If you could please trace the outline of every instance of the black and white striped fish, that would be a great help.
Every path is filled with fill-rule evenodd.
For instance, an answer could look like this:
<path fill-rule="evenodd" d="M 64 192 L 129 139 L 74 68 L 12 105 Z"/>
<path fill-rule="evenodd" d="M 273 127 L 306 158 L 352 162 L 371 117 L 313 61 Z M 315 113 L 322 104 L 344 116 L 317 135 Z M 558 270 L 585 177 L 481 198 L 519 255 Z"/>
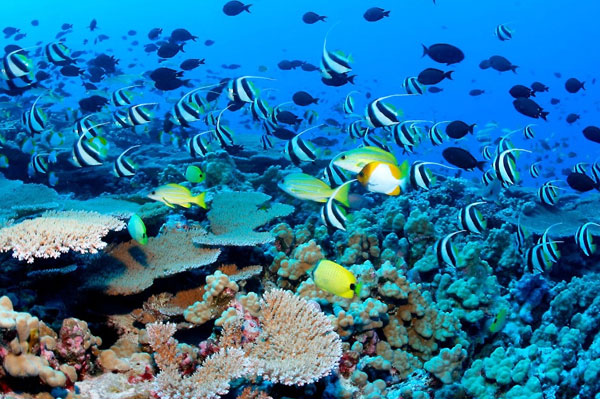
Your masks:
<path fill-rule="evenodd" d="M 326 47 L 327 35 L 324 40 L 321 61 L 321 73 L 324 78 L 331 79 L 336 75 L 341 75 L 346 74 L 352 71 L 352 68 L 350 64 L 352 61 L 352 57 L 346 55 L 339 51 L 333 52 L 328 51 Z"/>
<path fill-rule="evenodd" d="M 69 55 L 69 49 L 61 42 L 55 42 L 49 44 L 45 46 L 45 53 L 46 57 L 50 63 L 57 65 L 65 65 L 75 62 Z"/>
<path fill-rule="evenodd" d="M 26 131 L 31 135 L 36 134 L 43 132 L 47 124 L 48 118 L 45 112 L 40 108 L 36 106 L 41 96 L 39 96 L 35 101 L 29 110 L 24 112 L 22 115 L 22 123 Z"/>
<path fill-rule="evenodd" d="M 520 222 L 521 218 L 521 214 L 519 214 L 517 225 L 517 228 L 515 234 L 515 243 L 517 250 L 520 254 L 523 254 L 523 250 L 525 242 L 529 235 L 527 231 L 522 226 Z"/>
<path fill-rule="evenodd" d="M 150 106 L 157 105 L 157 103 L 142 103 L 144 104 L 139 104 L 128 107 L 127 113 L 131 122 L 133 126 L 137 126 L 145 124 L 150 122 L 152 115 L 145 107 Z"/>
<path fill-rule="evenodd" d="M 131 86 L 127 86 L 116 90 L 112 93 L 111 98 L 111 103 L 117 107 L 130 105 L 132 100 L 132 94 L 127 90 L 131 88 L 138 87 L 136 84 Z"/>
<path fill-rule="evenodd" d="M 544 244 L 537 244 L 527 250 L 525 254 L 527 271 L 533 274 L 542 274 L 551 267 L 554 262 L 549 258 L 547 254 L 544 250 Z M 561 241 L 549 241 L 548 244 L 551 245 L 555 245 Z"/>
<path fill-rule="evenodd" d="M 229 106 L 221 110 L 216 119 L 216 124 L 214 132 L 216 137 L 223 148 L 234 144 L 233 136 L 233 132 L 228 126 L 221 124 L 221 119 L 223 112 L 229 108 Z"/>
<path fill-rule="evenodd" d="M 417 77 L 408 77 L 403 81 L 402 85 L 405 90 L 407 94 L 414 95 L 422 95 L 424 92 L 424 88 L 419 82 Z"/>
<path fill-rule="evenodd" d="M 494 153 L 490 146 L 488 145 L 486 146 L 484 146 L 482 150 L 482 155 L 485 160 L 490 160 L 494 157 Z"/>
<path fill-rule="evenodd" d="M 535 162 L 531 164 L 529 169 L 529 173 L 532 178 L 536 178 L 539 177 L 540 173 L 540 171 L 538 165 L 541 162 Z"/>
<path fill-rule="evenodd" d="M 101 165 L 106 157 L 106 141 L 103 137 L 99 136 L 90 139 L 86 139 L 85 135 L 81 135 L 75 143 L 72 153 L 72 160 L 74 165 L 78 167 L 98 166 Z"/>
<path fill-rule="evenodd" d="M 132 128 L 135 126 L 131 120 L 127 109 L 119 109 L 114 112 L 113 113 L 113 119 L 115 126 L 122 128 Z"/>
<path fill-rule="evenodd" d="M 584 162 L 580 162 L 575 165 L 574 166 L 572 169 L 573 172 L 582 174 L 586 174 L 587 172 L 585 165 L 587 165 L 588 164 Z"/>
<path fill-rule="evenodd" d="M 317 155 L 313 145 L 309 142 L 305 142 L 300 136 L 305 133 L 321 126 L 313 126 L 313 127 L 306 129 L 298 134 L 288 141 L 285 147 L 285 151 L 288 155 L 293 164 L 297 166 L 302 162 L 313 162 L 317 159 Z"/>
<path fill-rule="evenodd" d="M 479 210 L 475 208 L 475 206 L 486 203 L 483 201 L 472 203 L 461 209 L 458 216 L 459 222 L 462 229 L 475 234 L 482 234 L 486 228 L 487 224 Z"/>
<path fill-rule="evenodd" d="M 505 187 L 512 185 L 515 185 L 518 180 L 518 172 L 516 169 L 515 158 L 510 156 L 514 152 L 521 151 L 530 153 L 532 151 L 521 149 L 513 148 L 500 152 L 495 158 L 492 165 L 498 179 Z"/>
<path fill-rule="evenodd" d="M 441 121 L 436 123 L 431 126 L 428 132 L 428 137 L 432 144 L 432 145 L 437 146 L 443 144 L 446 138 L 445 133 L 444 133 L 440 130 L 439 125 L 451 122 L 449 121 Z"/>
<path fill-rule="evenodd" d="M 334 190 L 332 194 L 329 198 L 326 203 L 321 209 L 320 215 L 323 222 L 327 227 L 329 229 L 336 229 L 344 231 L 346 230 L 346 211 L 334 201 L 335 197 L 339 196 L 341 191 L 349 191 L 350 184 L 356 180 L 354 179 L 344 183 Z M 347 197 L 347 193 L 343 196 Z"/>
<path fill-rule="evenodd" d="M 499 24 L 495 29 L 495 34 L 498 38 L 498 39 L 502 41 L 506 41 L 512 39 L 512 37 L 513 31 L 505 25 L 503 24 Z"/>
<path fill-rule="evenodd" d="M 217 122 L 217 119 L 214 113 L 215 112 L 208 112 L 205 117 L 205 119 L 204 121 L 207 126 L 216 126 Z"/>
<path fill-rule="evenodd" d="M 533 129 L 533 126 L 535 126 L 535 124 L 530 124 L 526 126 L 525 126 L 523 130 L 523 132 L 525 139 L 531 139 L 535 138 L 535 133 Z"/>
<path fill-rule="evenodd" d="M 558 201 L 558 189 L 560 188 L 553 184 L 554 180 L 546 182 L 538 189 L 537 194 L 538 199 L 542 204 L 550 206 L 554 206 Z"/>
<path fill-rule="evenodd" d="M 268 134 L 263 134 L 260 139 L 261 145 L 264 150 L 267 150 L 273 148 L 273 144 Z"/>
<path fill-rule="evenodd" d="M 377 147 L 386 151 L 390 152 L 390 149 L 388 145 L 370 133 L 366 133 L 362 138 L 363 144 L 364 146 L 368 146 Z"/>
<path fill-rule="evenodd" d="M 370 127 L 374 128 L 391 126 L 395 124 L 399 123 L 398 116 L 398 111 L 392 105 L 382 102 L 383 100 L 394 97 L 406 96 L 409 94 L 396 94 L 382 97 L 381 97 L 369 103 L 365 111 L 365 119 Z"/>
<path fill-rule="evenodd" d="M 197 103 L 196 100 L 205 101 L 202 96 L 195 96 L 198 92 L 205 88 L 198 88 L 187 93 L 177 101 L 171 110 L 170 115 L 171 119 L 174 123 L 185 127 L 189 127 L 191 122 L 195 122 L 201 119 L 203 110 L 204 108 Z"/>
<path fill-rule="evenodd" d="M 426 121 L 410 120 L 396 124 L 391 127 L 393 138 L 396 144 L 402 148 L 409 147 L 414 147 L 419 144 L 420 140 L 420 134 L 417 129 L 416 124 L 420 122 L 424 122 Z"/>
<path fill-rule="evenodd" d="M 543 250 L 552 263 L 556 263 L 560 258 L 561 254 L 558 248 L 558 241 L 554 241 L 549 237 L 549 233 L 551 229 L 555 226 L 562 224 L 563 223 L 555 223 L 547 228 L 544 232 L 542 236 L 538 239 L 537 244 L 542 245 Z"/>
<path fill-rule="evenodd" d="M 578 228 L 575 234 L 575 241 L 579 248 L 583 251 L 585 255 L 589 257 L 594 253 L 596 249 L 596 245 L 593 241 L 593 237 L 589 230 L 589 227 L 592 226 L 600 227 L 600 224 L 595 223 L 591 222 L 587 222 Z"/>
<path fill-rule="evenodd" d="M 418 189 L 429 190 L 432 184 L 437 180 L 429 168 L 427 168 L 427 165 L 433 165 L 442 167 L 450 169 L 456 169 L 456 168 L 433 162 L 429 162 L 415 161 L 411 166 L 409 173 L 409 180 L 411 185 L 414 189 Z"/>
<path fill-rule="evenodd" d="M 490 169 L 489 168 L 482 176 L 482 182 L 485 186 L 489 186 L 495 179 L 496 181 L 496 176 L 494 170 Z"/>
<path fill-rule="evenodd" d="M 352 122 L 347 128 L 348 135 L 353 139 L 357 139 L 362 138 L 368 133 L 369 129 L 370 128 L 362 126 L 362 122 L 361 120 L 357 120 L 357 121 Z"/>
<path fill-rule="evenodd" d="M 600 165 L 598 162 L 594 162 L 592 165 L 591 172 L 592 177 L 596 183 L 600 183 Z"/>
<path fill-rule="evenodd" d="M 19 78 L 23 77 L 32 73 L 33 67 L 33 62 L 24 54 L 20 52 L 26 50 L 19 48 L 5 55 L 2 61 L 2 74 L 5 79 L 10 81 Z"/>
<path fill-rule="evenodd" d="M 446 265 L 454 269 L 458 266 L 458 255 L 456 247 L 451 241 L 452 237 L 458 234 L 466 232 L 465 230 L 461 230 L 449 234 L 435 242 L 433 249 L 436 255 L 439 266 Z"/>
<path fill-rule="evenodd" d="M 48 158 L 44 159 L 44 154 L 37 154 L 33 156 L 31 160 L 31 164 L 35 172 L 41 174 L 47 174 L 48 172 L 48 164 L 47 159 Z"/>
<path fill-rule="evenodd" d="M 258 95 L 258 91 L 255 86 L 253 82 L 249 80 L 250 78 L 255 79 L 260 79 L 273 80 L 273 79 L 264 77 L 252 76 L 244 76 L 234 79 L 230 80 L 228 84 L 228 97 L 232 102 L 236 103 L 240 102 L 245 103 L 252 103 Z"/>
<path fill-rule="evenodd" d="M 201 137 L 204 135 L 213 132 L 211 131 L 206 131 L 195 135 L 187 140 L 187 148 L 191 156 L 195 158 L 204 157 L 209 151 L 207 142 Z"/>
<path fill-rule="evenodd" d="M 268 105 L 265 101 L 257 97 L 253 101 L 250 107 L 253 117 L 254 121 L 264 121 L 269 120 L 272 111 Z"/>
<path fill-rule="evenodd" d="M 99 127 L 108 124 L 108 122 L 99 124 L 94 122 L 90 119 L 93 115 L 88 115 L 77 120 L 73 128 L 73 132 L 78 136 L 86 135 L 87 139 L 98 136 L 102 133 Z"/>
<path fill-rule="evenodd" d="M 348 177 L 343 170 L 334 164 L 332 160 L 324 170 L 323 173 L 325 180 L 329 185 L 330 187 L 334 188 L 340 186 L 347 181 L 348 181 Z"/>
<path fill-rule="evenodd" d="M 135 145 L 128 148 L 119 155 L 115 161 L 113 165 L 113 173 L 118 177 L 132 177 L 135 175 L 137 167 L 133 160 L 126 156 L 131 151 L 141 146 L 139 145 Z"/>
<path fill-rule="evenodd" d="M 356 91 L 350 91 L 345 98 L 342 108 L 345 116 L 347 117 L 352 116 L 354 115 L 355 105 L 353 97 L 351 95 L 354 93 L 359 93 Z"/>

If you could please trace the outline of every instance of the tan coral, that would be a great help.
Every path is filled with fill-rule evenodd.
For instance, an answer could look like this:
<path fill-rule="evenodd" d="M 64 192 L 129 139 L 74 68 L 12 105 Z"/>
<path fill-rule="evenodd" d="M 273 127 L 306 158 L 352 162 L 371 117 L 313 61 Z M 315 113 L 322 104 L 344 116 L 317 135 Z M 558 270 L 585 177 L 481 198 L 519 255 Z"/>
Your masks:
<path fill-rule="evenodd" d="M 199 301 L 188 307 L 184 312 L 184 316 L 185 320 L 191 323 L 200 325 L 220 315 L 223 310 L 225 310 L 239 289 L 238 285 L 234 282 L 230 280 L 228 276 L 217 270 L 214 274 L 207 276 L 205 290 L 202 301 Z"/>
<path fill-rule="evenodd" d="M 26 220 L 18 224 L 0 229 L 0 252 L 13 251 L 13 257 L 33 263 L 36 258 L 57 258 L 70 251 L 81 253 L 96 253 L 108 245 L 101 239 L 112 230 L 117 231 L 122 230 L 125 226 L 124 222 L 112 216 L 104 215 L 95 212 L 73 211 L 66 211 L 60 212 L 50 211 L 37 218 Z"/>

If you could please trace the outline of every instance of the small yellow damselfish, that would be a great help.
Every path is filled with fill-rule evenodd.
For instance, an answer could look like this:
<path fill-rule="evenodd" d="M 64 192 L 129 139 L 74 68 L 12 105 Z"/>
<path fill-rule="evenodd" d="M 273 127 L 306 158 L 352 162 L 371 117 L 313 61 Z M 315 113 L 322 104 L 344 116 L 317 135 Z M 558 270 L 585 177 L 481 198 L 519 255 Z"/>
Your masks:
<path fill-rule="evenodd" d="M 352 272 L 337 263 L 327 260 L 321 260 L 312 271 L 312 277 L 317 287 L 332 294 L 345 298 L 352 298 L 356 295 L 360 295 L 361 284 L 357 284 L 356 278 Z"/>

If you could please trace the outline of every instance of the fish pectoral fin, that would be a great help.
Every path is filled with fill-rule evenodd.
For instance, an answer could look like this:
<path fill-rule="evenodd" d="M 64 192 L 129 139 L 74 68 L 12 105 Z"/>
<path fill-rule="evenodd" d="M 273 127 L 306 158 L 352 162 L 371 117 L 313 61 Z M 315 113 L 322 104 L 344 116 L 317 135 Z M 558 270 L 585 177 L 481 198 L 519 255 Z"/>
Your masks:
<path fill-rule="evenodd" d="M 175 206 L 168 201 L 163 197 L 162 200 L 167 206 L 171 208 L 175 208 Z"/>
<path fill-rule="evenodd" d="M 400 186 L 396 186 L 393 190 L 386 194 L 392 196 L 397 196 L 399 195 L 401 191 Z"/>

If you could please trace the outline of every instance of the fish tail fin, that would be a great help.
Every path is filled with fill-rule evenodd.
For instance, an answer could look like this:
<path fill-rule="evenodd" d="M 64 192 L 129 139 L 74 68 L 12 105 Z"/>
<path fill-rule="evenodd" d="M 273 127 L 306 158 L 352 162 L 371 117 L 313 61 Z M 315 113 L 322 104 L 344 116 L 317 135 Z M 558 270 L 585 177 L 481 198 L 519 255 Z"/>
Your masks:
<path fill-rule="evenodd" d="M 204 209 L 208 209 L 207 208 L 205 201 L 205 198 L 206 192 L 203 192 L 197 196 L 193 197 L 191 202 L 192 202 L 197 205 Z"/>
<path fill-rule="evenodd" d="M 356 75 L 351 75 L 353 76 L 349 76 L 347 80 L 352 84 L 354 85 L 355 84 L 354 80 L 356 77 Z"/>
<path fill-rule="evenodd" d="M 183 76 L 184 72 L 185 71 L 179 71 L 177 72 L 176 72 L 175 76 L 178 78 Z"/>
<path fill-rule="evenodd" d="M 451 76 L 454 71 L 449 71 L 445 73 L 444 76 L 446 78 L 450 80 L 453 80 L 452 76 Z"/>
<path fill-rule="evenodd" d="M 469 131 L 472 135 L 474 133 L 474 129 L 476 125 L 477 124 L 473 124 L 469 126 Z"/>
<path fill-rule="evenodd" d="M 484 167 L 486 163 L 486 161 L 478 161 L 476 167 L 483 172 L 484 171 Z"/>
<path fill-rule="evenodd" d="M 390 11 L 385 11 L 383 14 L 384 17 L 389 17 Z"/>
<path fill-rule="evenodd" d="M 184 47 L 185 43 L 183 43 L 179 45 L 179 51 L 184 52 L 185 52 L 184 49 Z"/>
<path fill-rule="evenodd" d="M 318 104 L 319 98 L 314 98 L 313 101 L 314 104 Z"/>
<path fill-rule="evenodd" d="M 243 9 L 245 11 L 248 13 L 250 13 L 250 12 L 249 8 L 253 5 L 252 4 L 248 4 L 244 6 Z"/>
<path fill-rule="evenodd" d="M 428 48 L 423 44 L 422 43 L 423 51 L 422 57 L 424 57 L 429 54 L 429 52 Z"/>
<path fill-rule="evenodd" d="M 351 184 L 346 184 L 336 190 L 338 191 L 334 198 L 334 199 L 338 201 L 346 207 L 350 207 L 349 200 L 349 192 Z"/>
<path fill-rule="evenodd" d="M 586 90 L 584 86 L 585 82 L 581 82 L 581 89 Z"/>
<path fill-rule="evenodd" d="M 320 16 L 319 19 L 321 21 L 326 22 L 327 16 Z"/>
<path fill-rule="evenodd" d="M 516 74 L 517 73 L 516 69 L 517 71 L 518 66 L 514 65 L 513 64 L 510 68 L 513 72 L 514 73 Z"/>
<path fill-rule="evenodd" d="M 547 121 L 547 117 L 549 113 L 550 112 L 542 111 L 540 115 L 541 118 L 545 121 Z"/>
<path fill-rule="evenodd" d="M 534 97 L 536 97 L 535 93 L 537 92 L 534 90 L 531 91 L 531 96 Z"/>
<path fill-rule="evenodd" d="M 360 293 L 362 287 L 362 283 L 357 283 L 354 288 L 354 293 L 357 297 L 361 294 Z"/>

